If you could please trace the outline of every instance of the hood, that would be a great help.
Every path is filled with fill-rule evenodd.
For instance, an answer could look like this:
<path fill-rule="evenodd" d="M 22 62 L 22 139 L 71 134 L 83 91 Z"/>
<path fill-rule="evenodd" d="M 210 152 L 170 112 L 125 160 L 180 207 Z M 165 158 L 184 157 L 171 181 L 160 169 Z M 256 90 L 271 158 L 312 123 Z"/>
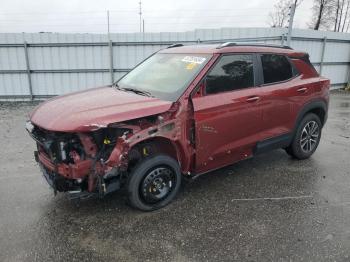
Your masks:
<path fill-rule="evenodd" d="M 161 113 L 170 109 L 172 102 L 162 100 L 155 98 L 140 95 L 130 92 L 121 91 L 111 87 L 101 87 L 56 97 L 41 104 L 31 113 L 30 118 L 32 123 L 46 130 L 66 132 L 83 132 L 96 130 L 101 127 L 105 127 L 109 124 L 138 118 Z"/>

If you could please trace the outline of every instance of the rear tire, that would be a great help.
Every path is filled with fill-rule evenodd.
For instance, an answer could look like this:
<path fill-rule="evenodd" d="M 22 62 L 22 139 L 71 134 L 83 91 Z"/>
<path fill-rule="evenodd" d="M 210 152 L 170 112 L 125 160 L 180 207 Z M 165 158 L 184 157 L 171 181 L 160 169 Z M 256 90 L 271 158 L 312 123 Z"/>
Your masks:
<path fill-rule="evenodd" d="M 290 146 L 285 149 L 288 154 L 295 158 L 300 160 L 309 158 L 313 154 L 317 148 L 320 141 L 321 136 L 322 126 L 320 119 L 317 115 L 313 113 L 308 113 L 310 114 L 305 115 L 298 126 L 295 134 Z"/>
<path fill-rule="evenodd" d="M 133 207 L 143 211 L 152 211 L 163 207 L 170 203 L 176 196 L 180 188 L 182 176 L 178 162 L 172 158 L 166 155 L 158 154 L 146 158 L 136 165 L 131 172 L 128 179 L 127 186 L 128 202 Z"/>

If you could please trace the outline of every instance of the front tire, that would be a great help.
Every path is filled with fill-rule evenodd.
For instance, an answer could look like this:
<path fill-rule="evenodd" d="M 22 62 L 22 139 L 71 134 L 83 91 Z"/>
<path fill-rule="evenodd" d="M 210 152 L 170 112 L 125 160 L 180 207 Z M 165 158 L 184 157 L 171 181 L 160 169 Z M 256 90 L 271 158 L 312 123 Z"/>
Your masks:
<path fill-rule="evenodd" d="M 138 164 L 135 167 L 130 174 L 127 185 L 128 200 L 130 205 L 133 207 L 143 211 L 152 211 L 163 207 L 170 203 L 176 196 L 180 188 L 182 176 L 178 162 L 169 156 L 158 154 L 144 159 Z"/>
<path fill-rule="evenodd" d="M 286 152 L 293 157 L 300 160 L 309 158 L 313 154 L 317 148 L 319 144 L 321 136 L 322 126 L 321 122 L 319 118 L 316 114 L 309 113 L 302 119 L 297 129 L 291 144 L 290 146 L 286 148 Z"/>

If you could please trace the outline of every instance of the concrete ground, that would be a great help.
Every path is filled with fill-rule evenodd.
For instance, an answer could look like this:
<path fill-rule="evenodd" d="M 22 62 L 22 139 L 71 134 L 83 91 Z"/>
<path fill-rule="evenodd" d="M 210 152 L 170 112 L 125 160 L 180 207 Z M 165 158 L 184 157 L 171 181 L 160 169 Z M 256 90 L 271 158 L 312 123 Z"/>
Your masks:
<path fill-rule="evenodd" d="M 34 143 L 24 129 L 25 116 L 34 106 L 26 104 L 0 104 L 0 261 L 350 261 L 350 93 L 332 93 L 328 122 L 323 131 L 323 136 L 317 152 L 309 159 L 304 161 L 293 160 L 282 150 L 277 150 L 211 173 L 185 185 L 176 200 L 166 208 L 150 213 L 143 213 L 128 207 L 120 194 L 116 193 L 103 200 L 86 200 L 77 208 L 63 195 L 54 196 L 41 175 L 33 157 Z"/>

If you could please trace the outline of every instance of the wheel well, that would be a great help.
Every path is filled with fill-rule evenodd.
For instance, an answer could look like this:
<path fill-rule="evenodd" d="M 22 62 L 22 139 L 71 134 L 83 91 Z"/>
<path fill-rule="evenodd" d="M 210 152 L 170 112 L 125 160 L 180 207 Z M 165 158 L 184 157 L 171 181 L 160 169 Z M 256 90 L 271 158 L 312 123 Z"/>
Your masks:
<path fill-rule="evenodd" d="M 305 113 L 304 116 L 308 113 L 313 113 L 317 115 L 320 119 L 322 126 L 324 125 L 326 112 L 325 112 L 323 108 L 319 107 L 315 108 L 314 108 Z"/>
<path fill-rule="evenodd" d="M 160 137 L 154 137 L 156 138 L 151 138 L 141 142 L 135 145 L 130 149 L 129 154 L 129 166 L 133 166 L 139 161 L 143 158 L 156 154 L 164 154 L 169 156 L 179 162 L 179 161 L 176 148 L 174 144 L 168 139 Z"/>

